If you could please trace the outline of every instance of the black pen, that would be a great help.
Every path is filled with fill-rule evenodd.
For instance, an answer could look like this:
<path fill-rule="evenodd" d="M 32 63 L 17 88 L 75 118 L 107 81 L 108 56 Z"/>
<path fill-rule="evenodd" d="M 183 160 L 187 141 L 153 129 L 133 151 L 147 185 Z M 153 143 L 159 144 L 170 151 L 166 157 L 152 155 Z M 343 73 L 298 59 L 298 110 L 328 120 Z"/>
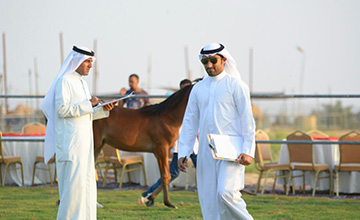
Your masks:
<path fill-rule="evenodd" d="M 186 160 L 187 156 L 185 156 L 183 162 L 183 164 L 186 164 Z"/>

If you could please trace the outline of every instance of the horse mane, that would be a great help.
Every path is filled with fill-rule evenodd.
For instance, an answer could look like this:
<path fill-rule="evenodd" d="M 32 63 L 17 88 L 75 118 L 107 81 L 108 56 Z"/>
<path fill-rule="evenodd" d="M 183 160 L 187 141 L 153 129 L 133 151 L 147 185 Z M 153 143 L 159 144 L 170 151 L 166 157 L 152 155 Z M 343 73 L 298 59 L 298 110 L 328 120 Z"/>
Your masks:
<path fill-rule="evenodd" d="M 182 100 L 184 95 L 188 92 L 188 90 L 192 88 L 193 85 L 189 85 L 178 91 L 174 93 L 169 97 L 167 99 L 160 103 L 142 107 L 143 108 L 137 109 L 142 113 L 148 115 L 160 115 L 164 113 L 169 110 L 171 110 L 177 106 Z"/>

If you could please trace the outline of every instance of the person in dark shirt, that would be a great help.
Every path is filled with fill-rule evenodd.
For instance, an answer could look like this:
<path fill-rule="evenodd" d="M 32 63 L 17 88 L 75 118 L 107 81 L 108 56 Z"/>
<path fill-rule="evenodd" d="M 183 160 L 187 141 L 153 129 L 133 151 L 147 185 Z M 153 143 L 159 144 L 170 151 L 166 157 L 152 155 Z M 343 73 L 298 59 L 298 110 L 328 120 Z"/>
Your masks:
<path fill-rule="evenodd" d="M 122 90 L 121 88 L 120 95 L 130 95 L 133 91 L 135 95 L 148 95 L 148 93 L 144 90 L 139 87 L 139 76 L 136 74 L 131 74 L 129 77 L 129 85 L 130 89 L 126 91 L 123 87 Z M 126 105 L 127 108 L 136 109 L 138 109 L 144 106 L 150 105 L 150 103 L 149 98 L 138 98 L 133 97 L 129 98 L 119 102 L 119 105 L 122 106 Z"/>

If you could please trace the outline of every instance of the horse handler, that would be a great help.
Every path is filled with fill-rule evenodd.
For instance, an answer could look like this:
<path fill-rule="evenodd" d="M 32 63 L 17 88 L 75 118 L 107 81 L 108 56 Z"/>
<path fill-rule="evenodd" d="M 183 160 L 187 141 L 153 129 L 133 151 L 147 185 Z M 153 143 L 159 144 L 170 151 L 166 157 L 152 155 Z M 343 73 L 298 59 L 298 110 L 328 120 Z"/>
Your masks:
<path fill-rule="evenodd" d="M 186 172 L 186 161 L 191 153 L 198 132 L 199 130 L 199 147 L 197 165 L 197 176 L 199 200 L 204 220 L 233 219 L 253 219 L 246 208 L 246 204 L 241 197 L 240 190 L 244 188 L 244 165 L 249 165 L 254 157 L 255 147 L 255 124 L 252 111 L 248 86 L 242 81 L 234 60 L 230 54 L 221 43 L 213 43 L 202 48 L 199 57 L 208 75 L 194 86 L 191 92 L 183 121 L 183 125 L 179 140 L 178 165 L 180 170 Z M 218 134 L 242 136 L 244 140 L 243 153 L 239 155 L 237 162 L 221 160 L 216 160 L 212 157 L 207 138 L 207 134 Z"/>
<path fill-rule="evenodd" d="M 74 46 L 72 50 L 62 65 L 58 74 L 40 106 L 48 121 L 47 126 L 44 151 L 45 163 L 56 153 L 56 165 L 57 169 L 60 204 L 57 215 L 57 219 L 82 219 L 95 220 L 97 209 L 96 203 L 97 199 L 95 174 L 94 165 L 94 154 L 92 120 L 103 118 L 109 116 L 109 111 L 113 109 L 114 104 L 109 104 L 99 108 L 95 107 L 101 101 L 96 97 L 91 97 L 87 83 L 83 80 L 83 76 L 87 76 L 95 61 L 94 52 L 87 48 Z"/>

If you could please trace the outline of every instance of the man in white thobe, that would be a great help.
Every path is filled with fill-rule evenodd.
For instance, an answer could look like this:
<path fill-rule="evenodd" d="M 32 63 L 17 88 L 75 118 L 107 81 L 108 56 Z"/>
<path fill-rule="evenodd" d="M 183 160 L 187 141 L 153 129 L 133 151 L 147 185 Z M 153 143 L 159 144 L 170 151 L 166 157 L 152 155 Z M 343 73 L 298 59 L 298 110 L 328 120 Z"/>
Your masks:
<path fill-rule="evenodd" d="M 73 49 L 63 64 L 59 73 L 43 101 L 41 107 L 48 120 L 44 153 L 46 163 L 56 152 L 56 162 L 60 203 L 57 216 L 57 219 L 77 219 L 81 220 L 86 219 L 96 220 L 96 200 L 97 202 L 94 159 L 93 138 L 92 120 L 108 117 L 110 112 L 114 105 L 110 104 L 98 109 L 96 106 L 101 101 L 96 97 L 91 97 L 87 84 L 82 77 L 88 75 L 95 59 L 94 52 L 86 48 L 73 46 Z"/>
<path fill-rule="evenodd" d="M 192 151 L 197 132 L 199 131 L 199 146 L 197 166 L 197 176 L 199 200 L 204 220 L 253 219 L 246 208 L 246 204 L 241 197 L 240 190 L 244 188 L 244 173 L 245 169 L 244 165 L 249 165 L 254 157 L 255 145 L 255 123 L 253 117 L 248 86 L 242 81 L 234 60 L 222 44 L 217 43 L 213 43 L 202 48 L 200 55 L 200 59 L 208 75 L 201 81 L 194 85 L 189 98 L 183 121 L 183 125 L 179 141 L 178 164 L 181 171 L 186 172 L 186 161 Z M 237 162 L 221 160 L 216 160 L 212 157 L 207 138 L 207 134 L 220 134 L 238 136 L 242 136 L 244 140 L 243 153 L 238 156 Z"/>

